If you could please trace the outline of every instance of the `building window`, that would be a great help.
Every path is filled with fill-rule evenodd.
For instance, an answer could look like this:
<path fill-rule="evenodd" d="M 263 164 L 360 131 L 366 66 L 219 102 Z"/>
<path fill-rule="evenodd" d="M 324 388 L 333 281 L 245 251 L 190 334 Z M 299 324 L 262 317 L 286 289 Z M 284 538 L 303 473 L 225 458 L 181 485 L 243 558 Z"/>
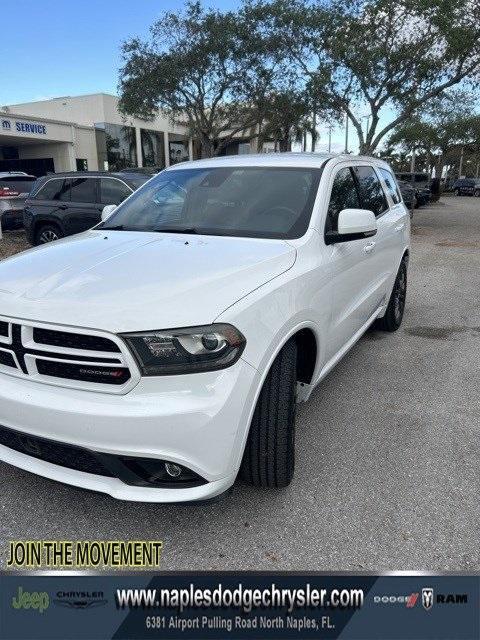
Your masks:
<path fill-rule="evenodd" d="M 134 127 L 123 125 L 118 125 L 107 123 L 95 123 L 99 167 L 107 170 L 114 171 L 137 166 L 136 135 Z"/>
<path fill-rule="evenodd" d="M 238 154 L 241 155 L 246 154 L 250 154 L 251 150 L 251 146 L 249 142 L 240 143 L 238 146 Z"/>
<path fill-rule="evenodd" d="M 88 171 L 88 163 L 87 159 L 81 159 L 77 158 L 76 161 L 76 170 L 79 171 Z"/>
<path fill-rule="evenodd" d="M 171 165 L 181 162 L 186 161 L 190 159 L 189 152 L 189 148 L 188 139 L 186 136 L 176 135 L 169 135 L 169 157 Z"/>
<path fill-rule="evenodd" d="M 163 132 L 142 129 L 140 130 L 141 136 L 142 163 L 144 167 L 155 167 L 161 169 L 165 168 L 165 155 L 164 136 Z"/>

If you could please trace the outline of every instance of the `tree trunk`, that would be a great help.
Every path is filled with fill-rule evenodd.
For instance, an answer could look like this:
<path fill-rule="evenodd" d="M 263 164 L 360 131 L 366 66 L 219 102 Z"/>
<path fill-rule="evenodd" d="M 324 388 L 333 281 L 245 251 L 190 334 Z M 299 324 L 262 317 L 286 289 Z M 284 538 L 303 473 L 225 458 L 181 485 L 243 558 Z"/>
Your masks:
<path fill-rule="evenodd" d="M 204 159 L 210 158 L 215 155 L 214 151 L 214 145 L 212 140 L 205 135 L 203 135 L 201 141 L 201 158 Z"/>
<path fill-rule="evenodd" d="M 370 144 L 365 142 L 366 143 L 360 143 L 359 148 L 359 155 L 372 156 L 373 156 L 373 152 L 374 150 L 371 146 Z"/>
<path fill-rule="evenodd" d="M 442 177 L 444 165 L 444 155 L 441 151 L 435 163 L 435 177 L 441 179 Z"/>
<path fill-rule="evenodd" d="M 316 108 L 313 112 L 312 117 L 312 121 L 311 142 L 311 152 L 315 152 L 317 140 L 318 139 L 317 124 L 317 117 Z"/>

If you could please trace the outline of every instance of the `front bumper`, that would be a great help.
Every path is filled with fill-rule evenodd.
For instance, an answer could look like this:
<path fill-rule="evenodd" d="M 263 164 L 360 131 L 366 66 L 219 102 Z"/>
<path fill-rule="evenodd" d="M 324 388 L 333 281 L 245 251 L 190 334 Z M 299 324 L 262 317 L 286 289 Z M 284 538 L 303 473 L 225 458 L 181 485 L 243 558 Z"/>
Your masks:
<path fill-rule="evenodd" d="M 9 230 L 21 228 L 23 225 L 23 215 L 24 207 L 23 203 L 19 204 L 14 201 L 2 203 L 2 207 L 0 209 L 0 215 L 1 225 L 3 230 Z"/>
<path fill-rule="evenodd" d="M 199 486 L 184 488 L 154 488 L 147 486 L 132 486 L 117 478 L 87 473 L 46 461 L 24 452 L 0 444 L 0 460 L 50 479 L 105 493 L 117 499 L 151 502 L 171 502 L 194 501 L 212 498 L 226 491 L 235 480 L 241 460 L 257 392 L 260 382 L 259 373 L 241 358 L 233 367 L 219 371 L 185 375 L 143 378 L 129 394 L 119 396 L 47 385 L 0 374 L 0 424 L 23 435 L 37 437 L 103 454 L 165 460 L 187 467 L 207 481 Z"/>

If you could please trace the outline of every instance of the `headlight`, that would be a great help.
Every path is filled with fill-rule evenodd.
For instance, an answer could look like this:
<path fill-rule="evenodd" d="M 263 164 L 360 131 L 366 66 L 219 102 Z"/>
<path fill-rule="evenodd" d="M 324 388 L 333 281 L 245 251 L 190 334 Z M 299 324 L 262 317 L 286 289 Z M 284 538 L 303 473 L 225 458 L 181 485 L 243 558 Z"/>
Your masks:
<path fill-rule="evenodd" d="M 127 334 L 122 336 L 128 343 L 139 365 L 144 376 L 153 376 L 192 373 L 222 369 L 230 366 L 238 360 L 242 353 L 246 343 L 244 336 L 233 326 L 226 324 L 214 324 L 207 326 L 201 326 L 175 330 L 164 330 Z"/>

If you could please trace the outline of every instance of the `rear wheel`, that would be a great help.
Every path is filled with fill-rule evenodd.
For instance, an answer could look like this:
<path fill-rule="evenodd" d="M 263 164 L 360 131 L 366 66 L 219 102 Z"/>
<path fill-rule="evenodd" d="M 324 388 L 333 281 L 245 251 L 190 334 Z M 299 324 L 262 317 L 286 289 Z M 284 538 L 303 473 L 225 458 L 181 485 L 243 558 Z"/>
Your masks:
<path fill-rule="evenodd" d="M 259 487 L 279 488 L 288 486 L 293 478 L 295 461 L 295 450 L 296 374 L 297 344 L 292 338 L 283 348 L 275 359 L 265 381 L 256 405 L 244 454 L 240 472 L 241 477 L 250 484 Z"/>
<path fill-rule="evenodd" d="M 480 189 L 476 189 L 474 192 L 474 197 L 480 197 Z"/>
<path fill-rule="evenodd" d="M 385 314 L 383 317 L 376 320 L 375 325 L 376 329 L 392 332 L 397 330 L 400 326 L 402 322 L 404 312 L 407 287 L 407 264 L 405 259 L 403 259 L 399 269 Z"/>
<path fill-rule="evenodd" d="M 57 226 L 52 224 L 42 225 L 36 230 L 35 237 L 35 245 L 39 245 L 44 244 L 54 241 L 64 236 L 63 234 Z"/>
<path fill-rule="evenodd" d="M 460 194 L 460 190 L 459 189 L 455 189 L 454 191 L 454 195 L 457 196 L 461 195 Z"/>

